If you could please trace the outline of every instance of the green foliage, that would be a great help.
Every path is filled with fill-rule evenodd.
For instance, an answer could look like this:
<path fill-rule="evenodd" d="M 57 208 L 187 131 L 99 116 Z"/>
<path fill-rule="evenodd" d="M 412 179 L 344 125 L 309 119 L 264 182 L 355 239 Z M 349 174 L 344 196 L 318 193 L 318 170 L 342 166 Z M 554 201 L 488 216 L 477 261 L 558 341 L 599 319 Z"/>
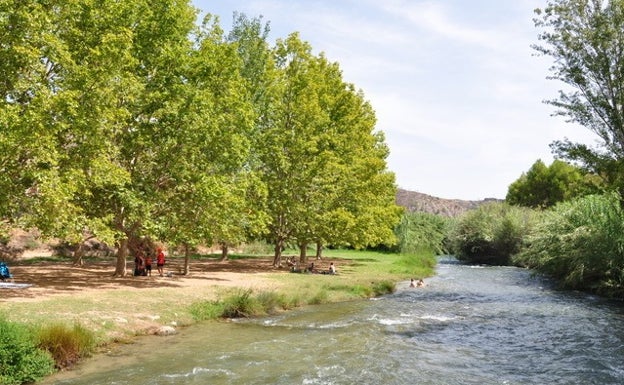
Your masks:
<path fill-rule="evenodd" d="M 256 298 L 252 296 L 252 290 L 242 290 L 235 294 L 229 297 L 224 300 L 224 307 L 222 317 L 227 318 L 248 318 L 262 314 L 264 309 Z"/>
<path fill-rule="evenodd" d="M 399 224 L 395 230 L 395 234 L 398 241 L 396 247 L 396 251 L 403 254 L 426 252 L 430 252 L 437 255 L 445 253 L 444 244 L 448 230 L 449 219 L 438 215 L 420 212 L 409 212 L 404 213 Z"/>
<path fill-rule="evenodd" d="M 559 202 L 583 195 L 598 191 L 598 187 L 591 174 L 586 174 L 578 167 L 569 164 L 560 160 L 554 160 L 550 166 L 546 166 L 541 160 L 537 160 L 531 167 L 528 172 L 522 174 L 520 178 L 515 181 L 509 186 L 506 198 L 506 202 L 513 205 L 517 205 L 535 208 L 545 208 L 550 207 Z"/>
<path fill-rule="evenodd" d="M 24 383 L 31 383 L 39 380 L 54 371 L 54 361 L 49 353 L 37 347 L 32 334 L 25 326 L 7 321 L 0 317 L 0 384 L 5 385 L 20 385 Z"/>
<path fill-rule="evenodd" d="M 510 263 L 511 257 L 520 251 L 525 238 L 536 219 L 536 213 L 529 209 L 512 206 L 505 203 L 494 202 L 482 205 L 476 209 L 464 213 L 456 222 L 450 232 L 449 237 L 452 251 L 459 259 L 473 263 L 478 263 L 500 265 L 506 265 Z"/>
<path fill-rule="evenodd" d="M 56 367 L 62 369 L 70 367 L 77 363 L 81 359 L 89 356 L 95 348 L 96 344 L 96 340 L 93 332 L 78 324 L 76 324 L 71 328 L 64 324 L 60 323 L 41 326 L 37 334 L 37 343 L 40 348 L 49 352 L 54 359 Z"/>
<path fill-rule="evenodd" d="M 427 252 L 420 252 L 422 253 L 404 254 L 400 254 L 397 260 L 393 263 L 393 267 L 392 271 L 399 274 L 404 274 L 408 276 L 424 277 L 429 276 L 435 267 L 436 263 L 436 260 L 433 253 Z"/>
<path fill-rule="evenodd" d="M 396 286 L 395 282 L 386 280 L 382 280 L 384 281 L 376 282 L 374 283 L 372 289 L 375 296 L 379 296 L 394 293 L 396 290 Z"/>
<path fill-rule="evenodd" d="M 189 307 L 189 311 L 193 319 L 198 322 L 203 321 L 216 319 L 222 316 L 224 309 L 224 303 L 217 301 L 202 301 L 194 303 Z"/>
<path fill-rule="evenodd" d="M 273 292 L 264 291 L 257 294 L 256 299 L 262 309 L 263 313 L 268 314 L 273 314 L 279 310 L 284 308 L 288 306 L 287 301 L 284 296 L 277 293 Z"/>
<path fill-rule="evenodd" d="M 559 204 L 545 214 L 544 218 L 531 232 L 526 249 L 515 258 L 517 262 L 536 269 L 559 280 L 564 287 L 591 291 L 620 298 L 624 297 L 624 213 L 620 204 L 620 197 L 615 194 L 586 196 L 572 201 Z"/>
<path fill-rule="evenodd" d="M 565 116 L 571 121 L 587 128 L 598 136 L 600 140 L 596 149 L 583 144 L 576 144 L 567 140 L 555 142 L 552 146 L 559 156 L 581 163 L 585 168 L 604 178 L 609 188 L 613 188 L 621 194 L 624 190 L 624 135 L 624 111 L 621 107 L 624 103 L 624 64 L 621 59 L 621 48 L 624 44 L 624 4 L 621 0 L 607 1 L 583 0 L 550 0 L 544 8 L 536 9 L 535 26 L 541 30 L 539 37 L 541 44 L 533 46 L 538 52 L 553 59 L 550 78 L 561 81 L 566 87 L 559 91 L 558 98 L 547 102 L 556 108 L 556 115 Z"/>
<path fill-rule="evenodd" d="M 323 289 L 320 289 L 314 296 L 309 299 L 308 304 L 313 305 L 318 305 L 323 304 L 328 302 L 328 298 L 329 298 L 327 290 Z"/>

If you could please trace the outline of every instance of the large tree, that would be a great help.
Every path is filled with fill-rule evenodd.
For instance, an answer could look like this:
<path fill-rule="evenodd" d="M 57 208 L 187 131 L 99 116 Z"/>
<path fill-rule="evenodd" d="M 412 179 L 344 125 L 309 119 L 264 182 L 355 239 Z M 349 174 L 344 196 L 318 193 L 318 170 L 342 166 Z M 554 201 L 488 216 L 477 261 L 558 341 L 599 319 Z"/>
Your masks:
<path fill-rule="evenodd" d="M 509 186 L 505 201 L 510 204 L 536 208 L 548 208 L 559 202 L 590 193 L 599 192 L 598 182 L 595 175 L 586 173 L 580 168 L 560 160 L 554 160 L 550 166 L 546 166 L 541 160 L 537 160 L 527 172 L 523 174 Z"/>
<path fill-rule="evenodd" d="M 556 109 L 556 114 L 567 117 L 571 121 L 586 127 L 596 134 L 601 140 L 599 148 L 592 148 L 584 144 L 573 143 L 567 140 L 555 142 L 552 146 L 558 155 L 581 163 L 591 170 L 602 176 L 620 192 L 624 193 L 623 161 L 624 157 L 624 77 L 624 0 L 551 0 L 543 9 L 536 9 L 535 25 L 542 30 L 539 36 L 541 43 L 533 46 L 538 52 L 553 59 L 552 78 L 566 83 L 566 88 L 561 90 L 557 99 L 549 101 Z"/>
<path fill-rule="evenodd" d="M 276 75 L 268 88 L 268 93 L 272 98 L 266 121 L 260 133 L 262 172 L 268 191 L 267 209 L 271 216 L 270 237 L 275 246 L 274 264 L 279 265 L 282 250 L 287 242 L 296 242 L 301 251 L 301 260 L 305 262 L 307 245 L 330 243 L 360 247 L 385 242 L 392 243 L 393 228 L 399 219 L 399 208 L 394 204 L 395 194 L 394 175 L 387 171 L 385 162 L 388 152 L 382 133 L 375 132 L 375 112 L 354 87 L 344 82 L 338 64 L 329 62 L 323 55 L 313 55 L 310 46 L 295 33 L 277 42 L 274 52 Z"/>

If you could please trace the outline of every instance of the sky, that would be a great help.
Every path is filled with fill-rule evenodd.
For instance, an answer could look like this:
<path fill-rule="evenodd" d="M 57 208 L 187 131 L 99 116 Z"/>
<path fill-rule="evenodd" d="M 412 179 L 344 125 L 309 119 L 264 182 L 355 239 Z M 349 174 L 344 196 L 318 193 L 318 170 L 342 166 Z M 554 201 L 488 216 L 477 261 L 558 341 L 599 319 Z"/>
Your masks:
<path fill-rule="evenodd" d="M 554 108 L 542 101 L 556 98 L 563 84 L 547 78 L 553 59 L 537 56 L 531 45 L 538 43 L 538 31 L 533 24 L 534 9 L 546 6 L 545 0 L 219 0 L 192 0 L 193 5 L 203 13 L 217 15 L 226 33 L 230 31 L 234 11 L 270 22 L 270 40 L 285 38 L 291 33 L 298 32 L 302 40 L 309 42 L 315 54 L 323 52 L 330 61 L 339 63 L 345 81 L 360 89 L 375 111 L 377 119 L 376 130 L 383 131 L 390 153 L 387 162 L 389 170 L 395 173 L 397 187 L 447 199 L 479 200 L 487 198 L 504 199 L 509 186 L 540 159 L 548 165 L 554 159 L 548 144 L 565 138 L 590 145 L 596 144 L 596 136 L 587 129 L 553 116 Z"/>

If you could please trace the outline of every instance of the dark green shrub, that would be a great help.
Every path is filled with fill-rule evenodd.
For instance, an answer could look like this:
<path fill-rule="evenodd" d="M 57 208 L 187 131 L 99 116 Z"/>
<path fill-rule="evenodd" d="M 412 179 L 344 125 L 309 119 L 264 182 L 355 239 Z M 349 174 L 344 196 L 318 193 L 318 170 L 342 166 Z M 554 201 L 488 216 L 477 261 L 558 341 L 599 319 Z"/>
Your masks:
<path fill-rule="evenodd" d="M 476 209 L 464 213 L 454 224 L 449 235 L 451 251 L 458 259 L 473 263 L 478 263 L 496 265 L 507 265 L 511 263 L 511 258 L 520 251 L 531 228 L 535 224 L 538 213 L 534 210 L 509 205 L 504 203 L 496 202 L 480 206 Z"/>
<path fill-rule="evenodd" d="M 251 296 L 252 292 L 251 290 L 242 291 L 225 299 L 222 317 L 227 318 L 247 318 L 261 314 L 261 307 L 258 301 Z"/>
<path fill-rule="evenodd" d="M 394 282 L 390 281 L 381 281 L 373 284 L 373 291 L 375 296 L 379 296 L 394 293 L 396 290 L 396 285 Z"/>
<path fill-rule="evenodd" d="M 37 381 L 50 374 L 54 371 L 54 361 L 50 354 L 38 348 L 32 334 L 25 326 L 19 324 L 8 322 L 0 317 L 0 384 L 5 385 L 19 385 L 25 383 L 31 383 Z"/>
<path fill-rule="evenodd" d="M 96 340 L 94 335 L 91 331 L 76 323 L 73 327 L 58 323 L 41 327 L 37 334 L 38 346 L 51 354 L 54 359 L 57 368 L 65 368 L 70 367 L 77 363 L 80 359 L 87 357 L 92 353 L 96 345 Z"/>
<path fill-rule="evenodd" d="M 224 305 L 222 302 L 214 301 L 202 301 L 191 305 L 189 311 L 192 317 L 196 321 L 202 321 L 214 319 L 221 317 L 224 311 Z"/>
<path fill-rule="evenodd" d="M 409 254 L 432 253 L 436 255 L 445 253 L 444 241 L 445 241 L 449 219 L 438 215 L 420 212 L 408 212 L 403 215 L 399 224 L 395 230 L 395 234 L 398 241 L 394 251 Z"/>
<path fill-rule="evenodd" d="M 619 197 L 615 194 L 587 196 L 559 204 L 545 214 L 543 219 L 528 238 L 528 244 L 524 251 L 516 256 L 515 261 L 558 279 L 563 287 L 582 290 L 588 290 L 612 297 L 624 298 L 624 215 Z"/>

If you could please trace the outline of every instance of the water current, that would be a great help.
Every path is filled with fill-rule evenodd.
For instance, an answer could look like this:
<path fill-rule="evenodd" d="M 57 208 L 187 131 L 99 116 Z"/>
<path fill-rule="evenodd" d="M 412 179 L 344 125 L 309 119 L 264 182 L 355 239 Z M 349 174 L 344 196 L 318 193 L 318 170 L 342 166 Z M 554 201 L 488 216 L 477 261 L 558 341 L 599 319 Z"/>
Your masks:
<path fill-rule="evenodd" d="M 400 283 L 396 293 L 374 300 L 315 306 L 262 319 L 206 324 L 185 328 L 176 336 L 140 339 L 138 343 L 92 359 L 75 370 L 51 378 L 44 383 L 57 385 L 98 384 L 132 385 L 223 384 L 434 384 L 438 385 L 499 384 L 555 384 L 604 385 L 624 383 L 624 306 L 589 295 L 554 290 L 547 281 L 535 277 L 527 270 L 505 267 L 472 267 L 459 264 L 449 257 L 439 260 L 436 276 L 428 279 L 426 287 L 409 289 L 407 282 Z"/>

